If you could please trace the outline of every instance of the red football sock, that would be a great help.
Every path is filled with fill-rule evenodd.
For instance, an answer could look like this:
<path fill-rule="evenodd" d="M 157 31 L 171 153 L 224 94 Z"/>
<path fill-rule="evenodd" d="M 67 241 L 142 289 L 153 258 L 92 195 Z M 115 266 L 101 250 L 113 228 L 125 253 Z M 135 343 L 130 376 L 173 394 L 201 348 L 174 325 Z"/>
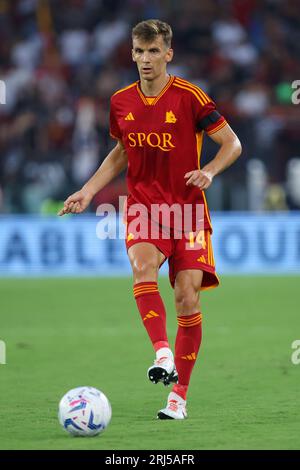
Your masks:
<path fill-rule="evenodd" d="M 155 350 L 156 351 L 163 347 L 169 347 L 166 329 L 166 314 L 164 305 L 158 290 L 157 282 L 141 282 L 134 285 L 134 294 L 139 311 L 143 322 Z"/>
<path fill-rule="evenodd" d="M 191 375 L 197 356 L 200 347 L 202 336 L 202 313 L 197 313 L 187 316 L 178 316 L 178 328 L 175 345 L 175 363 L 179 379 L 178 384 L 173 385 L 173 391 L 179 395 L 185 400 Z"/>

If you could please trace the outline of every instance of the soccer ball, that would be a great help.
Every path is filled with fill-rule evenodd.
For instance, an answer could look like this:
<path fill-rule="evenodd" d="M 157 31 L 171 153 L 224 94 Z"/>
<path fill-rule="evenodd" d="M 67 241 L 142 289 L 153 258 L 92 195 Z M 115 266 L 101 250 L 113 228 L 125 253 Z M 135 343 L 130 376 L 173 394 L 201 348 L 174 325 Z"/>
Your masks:
<path fill-rule="evenodd" d="M 59 409 L 58 418 L 61 425 L 66 431 L 75 436 L 94 436 L 104 431 L 110 422 L 112 413 L 110 404 L 104 393 L 97 389 L 92 387 L 84 386 L 86 387 L 77 387 L 67 392 L 62 398 L 59 404 Z"/>

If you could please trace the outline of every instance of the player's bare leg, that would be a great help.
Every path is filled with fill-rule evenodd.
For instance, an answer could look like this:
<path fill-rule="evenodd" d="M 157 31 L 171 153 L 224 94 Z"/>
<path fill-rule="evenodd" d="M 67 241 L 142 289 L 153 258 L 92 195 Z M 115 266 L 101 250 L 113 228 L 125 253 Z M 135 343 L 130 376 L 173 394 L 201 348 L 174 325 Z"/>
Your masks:
<path fill-rule="evenodd" d="M 175 303 L 177 314 L 178 328 L 175 346 L 175 363 L 178 374 L 178 384 L 174 385 L 172 391 L 169 395 L 166 407 L 158 412 L 158 419 L 183 419 L 187 417 L 186 406 L 186 396 L 191 375 L 197 356 L 201 342 L 202 335 L 200 305 L 199 291 L 201 287 L 203 276 L 203 272 L 199 270 L 185 270 L 179 272 L 176 277 L 175 286 Z"/>
<path fill-rule="evenodd" d="M 165 259 L 165 257 L 162 252 L 158 250 L 156 246 L 149 243 L 140 242 L 132 246 L 128 249 L 128 257 L 132 267 L 134 284 L 142 282 L 148 282 L 152 281 L 157 282 L 158 276 L 159 267 Z"/>
<path fill-rule="evenodd" d="M 166 314 L 164 305 L 159 293 L 157 283 L 159 267 L 165 259 L 163 253 L 158 250 L 156 246 L 149 243 L 142 242 L 133 245 L 129 248 L 128 253 L 133 272 L 134 286 L 134 294 L 143 323 L 147 331 L 156 353 L 156 358 L 153 366 L 150 367 L 147 372 L 149 380 L 154 383 L 163 382 L 166 386 L 171 382 L 177 383 L 177 373 L 175 369 L 173 354 L 169 346 L 166 329 Z"/>

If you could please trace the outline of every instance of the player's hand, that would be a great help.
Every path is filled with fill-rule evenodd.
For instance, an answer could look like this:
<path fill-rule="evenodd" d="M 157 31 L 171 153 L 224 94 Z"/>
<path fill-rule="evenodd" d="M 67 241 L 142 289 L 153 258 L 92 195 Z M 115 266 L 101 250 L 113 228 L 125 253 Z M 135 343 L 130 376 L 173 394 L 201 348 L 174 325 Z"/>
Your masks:
<path fill-rule="evenodd" d="M 63 208 L 58 212 L 59 217 L 69 213 L 80 213 L 84 211 L 88 206 L 93 198 L 93 194 L 84 189 L 80 189 L 82 190 L 76 192 L 68 197 L 64 203 L 64 204 Z"/>
<path fill-rule="evenodd" d="M 201 190 L 204 190 L 208 188 L 211 184 L 213 179 L 213 175 L 208 171 L 202 170 L 194 170 L 190 172 L 189 172 L 184 175 L 184 178 L 187 180 L 186 183 L 187 186 L 192 186 L 192 185 L 197 187 Z"/>

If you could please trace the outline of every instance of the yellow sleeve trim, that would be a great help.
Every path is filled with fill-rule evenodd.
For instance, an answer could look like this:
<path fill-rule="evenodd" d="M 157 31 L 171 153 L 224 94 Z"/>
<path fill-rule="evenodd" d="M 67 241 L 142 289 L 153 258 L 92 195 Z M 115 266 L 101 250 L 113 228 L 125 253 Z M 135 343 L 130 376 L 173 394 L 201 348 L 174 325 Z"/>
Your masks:
<path fill-rule="evenodd" d="M 228 124 L 226 120 L 222 122 L 219 126 L 215 128 L 210 131 L 206 132 L 209 135 L 213 134 L 218 131 L 224 127 Z"/>

